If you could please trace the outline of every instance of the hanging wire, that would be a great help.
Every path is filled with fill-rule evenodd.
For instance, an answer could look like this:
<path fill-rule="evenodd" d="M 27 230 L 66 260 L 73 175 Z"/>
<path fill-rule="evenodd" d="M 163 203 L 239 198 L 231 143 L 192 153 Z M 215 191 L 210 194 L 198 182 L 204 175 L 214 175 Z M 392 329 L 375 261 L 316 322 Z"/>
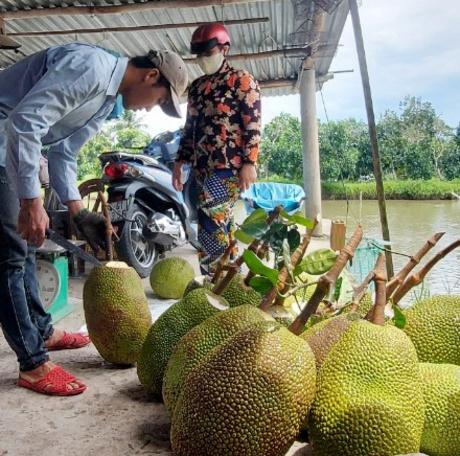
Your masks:
<path fill-rule="evenodd" d="M 343 170 L 343 166 L 339 166 L 339 177 L 344 190 L 345 197 L 346 201 L 346 220 L 345 222 L 348 226 L 348 220 L 350 212 L 356 221 L 356 217 L 353 213 L 350 206 L 350 202 L 342 170 Z M 324 112 L 326 118 L 326 122 L 329 123 L 329 118 L 326 106 L 322 89 L 320 89 L 320 93 Z M 343 159 L 339 155 L 335 149 L 336 158 L 340 165 L 344 165 Z M 360 217 L 357 223 L 361 223 Z"/>

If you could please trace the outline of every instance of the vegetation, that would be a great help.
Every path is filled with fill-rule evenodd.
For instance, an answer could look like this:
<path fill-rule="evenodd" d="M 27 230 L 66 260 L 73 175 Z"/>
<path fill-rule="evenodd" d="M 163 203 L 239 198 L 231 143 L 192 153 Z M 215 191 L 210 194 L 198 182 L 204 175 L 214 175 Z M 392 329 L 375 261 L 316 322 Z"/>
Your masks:
<path fill-rule="evenodd" d="M 382 166 L 390 197 L 403 198 L 445 197 L 459 187 L 457 183 L 443 185 L 445 180 L 452 180 L 460 178 L 460 124 L 455 131 L 441 120 L 430 103 L 414 97 L 407 97 L 400 103 L 400 112 L 388 111 L 379 119 L 377 127 Z M 319 124 L 320 153 L 322 178 L 325 182 L 325 196 L 340 198 L 344 197 L 342 182 L 355 182 L 369 180 L 372 175 L 372 161 L 367 126 L 364 122 L 353 119 L 343 120 Z M 271 121 L 264 129 L 261 159 L 266 178 L 272 180 L 287 179 L 293 182 L 302 181 L 302 154 L 300 121 L 295 117 L 288 114 L 282 114 Z M 355 197 L 363 190 L 364 197 L 375 197 L 370 189 L 375 184 L 360 184 L 356 187 L 347 183 L 348 187 Z M 409 180 L 406 183 L 397 182 Z"/>

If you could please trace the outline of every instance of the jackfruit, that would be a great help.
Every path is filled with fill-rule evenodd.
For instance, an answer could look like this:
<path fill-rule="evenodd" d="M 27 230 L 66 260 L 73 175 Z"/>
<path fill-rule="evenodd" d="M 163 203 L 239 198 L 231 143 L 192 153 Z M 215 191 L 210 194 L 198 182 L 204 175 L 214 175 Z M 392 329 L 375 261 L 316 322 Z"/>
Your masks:
<path fill-rule="evenodd" d="M 423 384 L 423 389 L 426 405 L 424 429 L 421 444 L 421 451 L 427 453 L 431 456 L 456 456 L 460 455 L 460 366 L 449 364 L 439 364 L 421 363 L 420 366 Z"/>
<path fill-rule="evenodd" d="M 198 363 L 202 361 L 209 352 L 238 332 L 256 323 L 267 320 L 273 320 L 268 314 L 250 305 L 243 305 L 214 315 L 189 331 L 177 344 L 168 362 L 163 381 L 163 401 L 168 412 L 172 415 L 179 395 L 182 389 L 183 384 L 189 373 Z"/>
<path fill-rule="evenodd" d="M 415 347 L 403 331 L 391 326 L 381 326 L 361 320 L 352 323 L 332 348 L 323 363 L 318 376 L 317 394 L 308 420 L 311 442 L 318 456 L 390 456 L 418 452 L 424 423 L 424 403 L 420 372 Z"/>
<path fill-rule="evenodd" d="M 340 339 L 343 334 L 359 316 L 355 314 L 348 315 L 340 315 L 321 321 L 305 330 L 300 336 L 303 339 L 308 343 L 315 356 L 317 368 L 319 370 L 327 356 L 333 347 Z"/>
<path fill-rule="evenodd" d="M 303 420 L 314 398 L 316 375 L 314 357 L 308 345 L 276 322 L 263 322 L 238 333 L 209 353 L 207 357 L 191 371 L 184 383 L 172 420 L 171 441 L 174 453 L 178 456 L 283 456 L 296 438 Z"/>
<path fill-rule="evenodd" d="M 261 294 L 254 290 L 252 287 L 245 285 L 244 281 L 244 277 L 240 274 L 236 274 L 224 290 L 222 295 L 228 302 L 231 307 L 235 307 L 246 304 L 251 305 L 258 307 L 262 300 Z"/>
<path fill-rule="evenodd" d="M 153 292 L 161 298 L 176 299 L 182 298 L 187 285 L 194 277 L 195 273 L 193 267 L 184 259 L 180 257 L 169 257 L 156 262 L 150 274 L 150 282 Z"/>
<path fill-rule="evenodd" d="M 137 366 L 137 372 L 139 380 L 149 394 L 156 398 L 161 400 L 163 377 L 164 373 L 171 354 L 178 341 L 191 329 L 213 315 L 228 308 L 228 303 L 222 298 L 203 288 L 199 288 L 191 292 L 164 312 L 151 327 L 146 338 L 141 350 Z"/>
<path fill-rule="evenodd" d="M 83 303 L 87 328 L 92 341 L 100 354 L 107 361 L 112 363 L 130 365 L 136 363 L 143 343 L 151 325 L 152 320 L 142 282 L 136 271 L 122 262 L 109 262 L 105 266 L 93 268 L 84 285 L 83 294 Z"/>
<path fill-rule="evenodd" d="M 363 318 L 364 318 L 372 307 L 373 303 L 371 295 L 368 293 L 366 293 L 361 300 L 358 305 L 358 306 L 354 312 L 355 313 L 356 313 Z M 349 314 L 351 311 L 352 304 L 350 304 L 345 307 L 344 308 L 342 312 L 344 314 Z"/>
<path fill-rule="evenodd" d="M 277 322 L 286 327 L 288 327 L 292 324 L 296 317 L 293 312 L 288 310 L 283 306 L 279 305 L 279 306 L 275 305 L 270 307 L 266 312 L 270 314 Z"/>
<path fill-rule="evenodd" d="M 187 294 L 195 289 L 199 288 L 203 288 L 203 287 L 209 290 L 212 290 L 213 286 L 214 286 L 209 280 L 206 276 L 198 276 L 191 280 L 187 285 L 184 292 L 184 296 L 188 295 Z"/>
<path fill-rule="evenodd" d="M 460 296 L 441 295 L 420 301 L 411 308 L 405 311 L 406 323 L 404 330 L 412 340 L 416 348 L 420 362 L 439 363 L 453 364 L 460 365 Z"/>

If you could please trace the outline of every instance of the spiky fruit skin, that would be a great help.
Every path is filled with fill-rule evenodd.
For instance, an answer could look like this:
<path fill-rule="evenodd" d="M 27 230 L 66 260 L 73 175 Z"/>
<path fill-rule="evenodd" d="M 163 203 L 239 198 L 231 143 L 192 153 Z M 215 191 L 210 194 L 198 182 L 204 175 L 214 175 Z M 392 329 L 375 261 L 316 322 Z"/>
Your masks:
<path fill-rule="evenodd" d="M 420 362 L 453 364 L 460 365 L 460 296 L 439 295 L 419 302 L 405 312 L 406 320 L 406 324 L 404 330 L 412 340 L 416 348 Z"/>
<path fill-rule="evenodd" d="M 421 444 L 421 451 L 433 456 L 456 456 L 460 455 L 460 366 L 449 364 L 439 364 L 421 363 L 420 366 L 423 384 L 423 389 L 426 405 L 424 429 Z"/>
<path fill-rule="evenodd" d="M 153 292 L 161 298 L 175 299 L 179 299 L 183 297 L 187 284 L 193 279 L 195 275 L 193 267 L 184 259 L 180 257 L 171 257 L 160 260 L 156 263 L 153 268 L 150 275 L 150 282 Z"/>
<path fill-rule="evenodd" d="M 178 456 L 217 456 L 283 456 L 295 439 L 302 421 L 314 399 L 316 374 L 313 354 L 306 343 L 275 322 L 271 323 L 265 322 L 238 333 L 214 350 L 189 373 L 178 401 L 172 421 L 171 440 L 174 454 Z"/>
<path fill-rule="evenodd" d="M 350 326 L 355 319 L 360 317 L 352 314 L 348 315 L 341 315 L 325 320 L 319 322 L 302 333 L 300 337 L 308 343 L 315 356 L 317 369 L 319 370 L 327 356 L 333 347 L 340 339 L 343 334 Z"/>
<path fill-rule="evenodd" d="M 373 303 L 371 295 L 367 292 L 363 297 L 359 303 L 357 308 L 354 313 L 356 313 L 362 317 L 364 318 L 372 307 Z M 352 305 L 350 304 L 344 309 L 342 313 L 350 313 Z"/>
<path fill-rule="evenodd" d="M 111 363 L 129 365 L 136 363 L 143 343 L 152 324 L 152 320 L 142 282 L 135 270 L 126 266 L 124 267 L 113 267 L 105 266 L 94 268 L 89 275 L 84 285 L 83 294 L 83 303 L 88 332 L 97 350 L 105 360 Z"/>
<path fill-rule="evenodd" d="M 172 306 L 159 317 L 150 329 L 141 350 L 137 366 L 137 372 L 139 380 L 149 394 L 158 400 L 162 399 L 162 386 L 164 373 L 171 354 L 178 341 L 191 329 L 213 315 L 229 307 L 225 300 L 202 288 L 193 291 Z M 218 300 L 223 308 L 216 307 L 210 300 Z"/>
<path fill-rule="evenodd" d="M 203 287 L 209 290 L 212 290 L 213 286 L 213 284 L 208 280 L 207 279 L 203 280 L 203 284 L 194 279 L 192 279 L 187 285 L 184 292 L 184 297 L 189 293 L 194 290 L 198 288 L 203 288 Z"/>
<path fill-rule="evenodd" d="M 268 314 L 250 305 L 243 305 L 217 314 L 212 316 L 188 332 L 177 344 L 168 362 L 163 381 L 163 401 L 168 412 L 172 415 L 185 380 L 192 369 L 198 364 L 216 347 L 227 340 L 238 332 L 260 322 L 273 319 Z"/>
<path fill-rule="evenodd" d="M 365 321 L 359 320 L 352 323 L 329 353 L 318 374 L 318 390 L 309 418 L 310 436 L 316 456 L 390 456 L 418 452 L 424 423 L 424 402 L 420 372 L 415 348 L 403 331 L 391 326 L 379 326 Z"/>
<path fill-rule="evenodd" d="M 240 274 L 236 274 L 232 279 L 228 285 L 223 292 L 222 295 L 228 302 L 231 307 L 235 307 L 248 304 L 257 307 L 261 304 L 262 296 L 251 287 L 245 285 L 243 276 Z"/>

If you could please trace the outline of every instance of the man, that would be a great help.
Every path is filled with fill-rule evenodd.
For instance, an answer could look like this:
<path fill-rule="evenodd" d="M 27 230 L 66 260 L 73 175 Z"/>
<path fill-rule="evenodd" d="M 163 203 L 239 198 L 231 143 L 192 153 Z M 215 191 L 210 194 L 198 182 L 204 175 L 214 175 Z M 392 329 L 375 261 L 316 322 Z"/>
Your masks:
<path fill-rule="evenodd" d="M 221 24 L 210 24 L 198 27 L 193 34 L 191 42 L 191 52 L 198 55 L 198 63 L 205 75 L 194 81 L 189 89 L 187 118 L 173 174 L 173 184 L 177 191 L 182 189 L 182 166 L 186 163 L 191 164 L 195 169 L 199 187 L 198 236 L 201 246 L 199 257 L 202 274 L 209 274 L 213 272 L 216 260 L 221 256 L 230 244 L 234 232 L 233 207 L 241 192 L 247 189 L 257 178 L 255 166 L 258 157 L 260 138 L 260 94 L 258 84 L 248 72 L 232 68 L 226 59 L 230 46 L 230 37 L 225 27 Z M 236 249 L 231 253 L 231 257 L 235 257 Z"/>
<path fill-rule="evenodd" d="M 56 395 L 74 395 L 84 391 L 86 386 L 69 373 L 49 361 L 48 350 L 79 348 L 89 343 L 89 338 L 76 333 L 69 333 L 53 328 L 50 315 L 45 312 L 40 299 L 35 266 L 35 248 L 43 243 L 49 222 L 40 197 L 39 167 L 42 146 L 49 145 L 48 160 L 50 182 L 63 203 L 67 205 L 77 227 L 92 245 L 102 244 L 105 219 L 84 209 L 76 184 L 76 153 L 101 127 L 113 108 L 118 94 L 122 95 L 124 107 L 131 110 L 150 109 L 158 104 L 168 115 L 180 117 L 179 98 L 185 90 L 188 80 L 185 65 L 178 55 L 165 51 L 150 51 L 148 55 L 131 59 L 119 58 L 100 48 L 85 44 L 74 43 L 53 47 L 37 53 L 0 72 L 0 207 L 0 322 L 6 339 L 18 358 L 20 370 L 18 385 L 42 393 Z"/>

